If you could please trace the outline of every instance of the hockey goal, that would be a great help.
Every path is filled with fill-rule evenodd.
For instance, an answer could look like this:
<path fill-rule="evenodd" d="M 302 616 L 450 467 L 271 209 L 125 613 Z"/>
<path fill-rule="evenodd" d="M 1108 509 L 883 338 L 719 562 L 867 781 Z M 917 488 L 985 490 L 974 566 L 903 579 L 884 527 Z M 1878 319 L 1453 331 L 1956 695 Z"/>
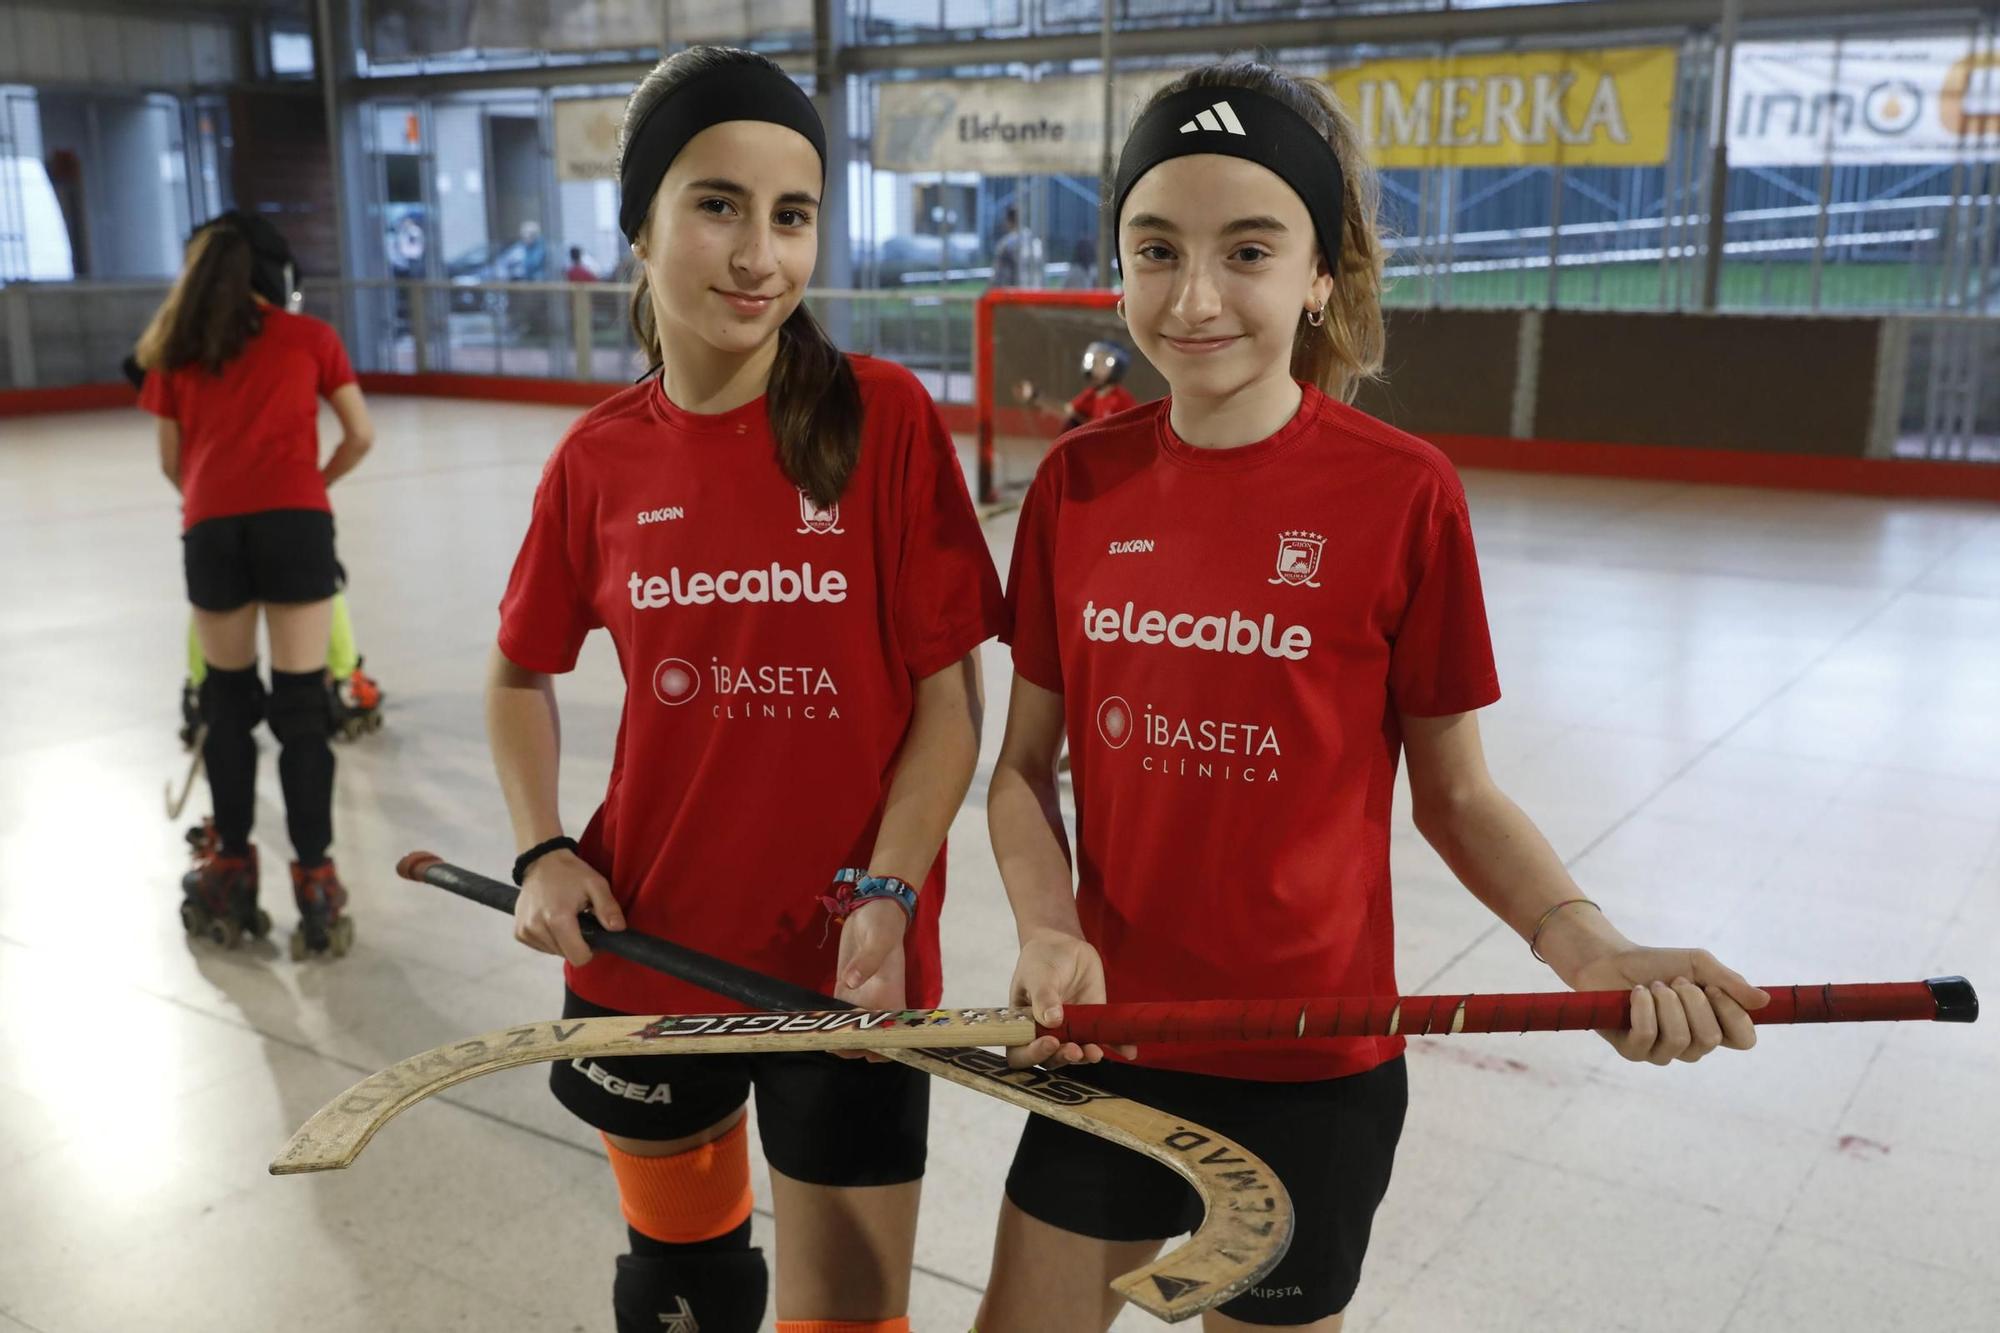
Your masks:
<path fill-rule="evenodd" d="M 982 506 L 1020 495 L 1061 426 L 1066 405 L 1085 384 L 1080 367 L 1085 348 L 1098 340 L 1118 343 L 1134 354 L 1123 384 L 1140 403 L 1166 395 L 1165 381 L 1132 349 L 1131 338 L 1115 309 L 1119 293 L 1107 290 L 1041 290 L 1000 288 L 987 291 L 977 303 L 975 317 L 975 379 L 978 443 L 978 491 Z"/>

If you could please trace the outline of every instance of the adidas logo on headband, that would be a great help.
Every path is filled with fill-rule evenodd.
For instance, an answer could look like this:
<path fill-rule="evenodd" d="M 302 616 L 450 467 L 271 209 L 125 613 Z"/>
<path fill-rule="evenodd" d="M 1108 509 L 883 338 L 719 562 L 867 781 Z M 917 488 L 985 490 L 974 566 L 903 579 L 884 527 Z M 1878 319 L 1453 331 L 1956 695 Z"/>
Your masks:
<path fill-rule="evenodd" d="M 1211 107 L 1200 112 L 1195 119 L 1181 125 L 1179 133 L 1186 134 L 1203 131 L 1222 132 L 1238 136 L 1246 136 L 1246 131 L 1228 102 L 1224 100 L 1216 103 Z"/>

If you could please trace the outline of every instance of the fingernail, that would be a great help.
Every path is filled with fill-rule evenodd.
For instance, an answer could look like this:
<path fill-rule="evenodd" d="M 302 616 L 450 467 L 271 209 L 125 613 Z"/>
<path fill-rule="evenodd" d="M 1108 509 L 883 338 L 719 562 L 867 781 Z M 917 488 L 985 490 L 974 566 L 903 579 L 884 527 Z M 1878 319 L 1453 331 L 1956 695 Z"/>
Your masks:
<path fill-rule="evenodd" d="M 861 984 L 863 979 L 858 971 L 849 974 L 845 984 L 851 989 L 858 988 Z"/>

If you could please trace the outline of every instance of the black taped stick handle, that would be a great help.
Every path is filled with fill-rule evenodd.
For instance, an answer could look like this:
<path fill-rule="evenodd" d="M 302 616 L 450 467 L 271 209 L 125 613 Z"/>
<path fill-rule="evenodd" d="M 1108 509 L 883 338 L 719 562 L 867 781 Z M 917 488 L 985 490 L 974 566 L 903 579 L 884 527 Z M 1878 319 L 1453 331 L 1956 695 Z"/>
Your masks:
<path fill-rule="evenodd" d="M 852 1008 L 850 1004 L 663 939 L 632 930 L 608 932 L 587 912 L 578 918 L 584 940 L 592 949 L 607 952 L 682 980 L 727 999 L 760 1010 L 819 1010 Z M 396 868 L 402 877 L 438 887 L 511 916 L 520 892 L 514 886 L 451 864 L 432 853 L 417 851 L 403 857 Z"/>

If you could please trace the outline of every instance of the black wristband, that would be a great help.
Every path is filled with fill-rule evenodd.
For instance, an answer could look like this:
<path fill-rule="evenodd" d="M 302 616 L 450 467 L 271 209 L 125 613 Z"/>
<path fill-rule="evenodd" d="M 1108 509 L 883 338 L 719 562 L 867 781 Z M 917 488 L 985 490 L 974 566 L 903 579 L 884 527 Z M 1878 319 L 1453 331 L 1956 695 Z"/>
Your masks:
<path fill-rule="evenodd" d="M 517 857 L 512 871 L 513 882 L 518 886 L 523 885 L 526 872 L 535 861 L 556 850 L 577 851 L 578 845 L 575 840 L 566 836 L 557 836 L 534 846 Z"/>

